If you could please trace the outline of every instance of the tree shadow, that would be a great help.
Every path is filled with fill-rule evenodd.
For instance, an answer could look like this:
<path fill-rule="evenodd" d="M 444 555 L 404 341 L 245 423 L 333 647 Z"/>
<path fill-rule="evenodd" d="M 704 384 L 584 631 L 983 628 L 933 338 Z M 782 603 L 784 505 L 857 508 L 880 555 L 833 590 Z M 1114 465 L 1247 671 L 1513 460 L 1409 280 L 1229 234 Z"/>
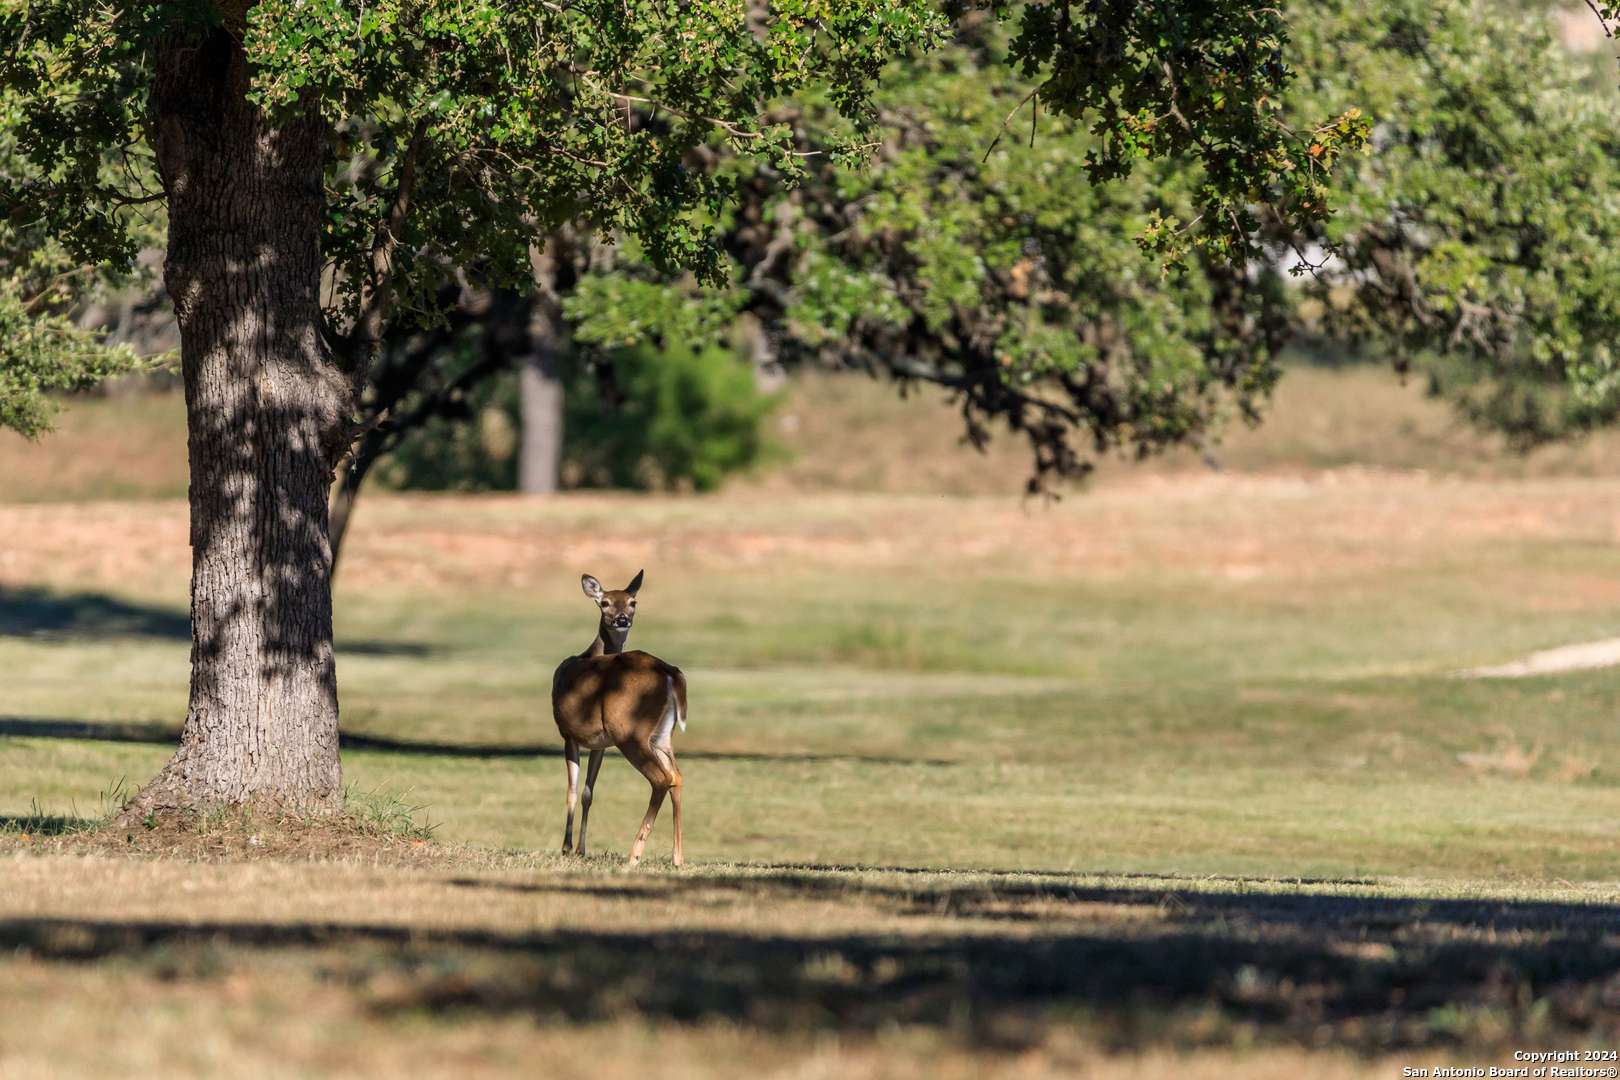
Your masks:
<path fill-rule="evenodd" d="M 40 587 L 0 587 L 0 637 L 15 637 L 51 641 L 145 638 L 183 643 L 191 641 L 191 620 L 186 612 L 166 606 L 133 601 L 98 592 L 59 592 Z M 340 640 L 335 648 L 339 656 L 424 657 L 443 653 L 445 648 L 425 643 L 363 639 L 346 643 Z"/>
<path fill-rule="evenodd" d="M 778 864 L 737 864 L 743 872 L 599 882 L 586 878 L 531 882 L 461 876 L 445 881 L 453 887 L 587 895 L 607 899 L 728 891 L 752 897 L 782 900 L 864 900 L 891 915 L 945 916 L 964 919 L 1061 921 L 1064 917 L 1093 914 L 1098 906 L 1153 911 L 1161 922 L 1287 932 L 1290 937 L 1350 935 L 1356 940 L 1372 940 L 1379 933 L 1401 931 L 1410 939 L 1414 929 L 1489 927 L 1489 934 L 1543 935 L 1549 933 L 1609 936 L 1620 919 L 1620 904 L 1593 902 L 1518 900 L 1485 897 L 1439 898 L 1256 889 L 1253 878 L 1091 871 L 1081 881 L 1071 872 L 890 867 L 825 867 L 784 869 Z M 1290 879 L 1290 885 L 1334 888 L 1370 885 L 1367 879 Z M 920 879 L 916 885 L 849 876 L 851 871 Z M 1095 878 L 1141 880 L 1142 885 L 1096 883 Z M 1211 883 L 1240 886 L 1232 891 L 1210 890 Z M 974 880 L 952 884 L 948 878 L 959 874 Z"/>
<path fill-rule="evenodd" d="M 184 612 L 158 605 L 133 602 L 98 592 L 61 593 L 39 587 L 2 587 L 0 591 L 0 636 L 42 638 L 117 638 L 140 637 L 190 641 L 190 618 Z"/>
<path fill-rule="evenodd" d="M 345 733 L 342 737 L 344 747 L 393 753 L 494 759 L 532 757 L 562 758 L 565 752 L 560 744 L 465 744 L 417 741 L 370 734 Z M 710 760 L 759 763 L 859 763 L 894 765 L 948 766 L 956 763 L 944 759 L 897 756 L 785 751 L 781 752 L 711 751 L 677 747 L 676 755 L 679 761 Z"/>
<path fill-rule="evenodd" d="M 766 874 L 723 874 L 673 879 L 673 888 L 700 889 L 711 886 L 791 898 L 868 898 L 894 914 L 994 920 L 1051 919 L 1051 907 L 1081 912 L 1103 906 L 1151 910 L 1172 923 L 1213 926 L 1241 934 L 1253 930 L 1301 939 L 1346 937 L 1368 942 L 1396 932 L 1416 942 L 1415 930 L 1488 928 L 1488 936 L 1582 935 L 1597 938 L 1610 936 L 1620 917 L 1620 905 L 1596 902 L 1517 900 L 1484 897 L 1440 898 L 1358 894 L 1351 892 L 1286 892 L 1254 888 L 1254 878 L 1098 873 L 1087 876 L 1141 880 L 1141 885 L 1076 881 L 1073 875 L 1012 870 L 983 871 L 980 880 L 962 884 L 936 885 L 941 870 L 901 869 L 900 874 L 917 874 L 919 885 L 896 884 L 809 870 L 782 871 L 770 866 Z M 1309 887 L 1340 888 L 1371 884 L 1364 879 L 1293 879 L 1290 884 Z M 1209 889 L 1211 883 L 1239 886 L 1231 891 Z M 897 873 L 886 868 L 865 868 L 874 873 Z"/>
<path fill-rule="evenodd" d="M 156 723 L 112 722 L 45 717 L 0 716 L 0 736 L 11 736 L 37 738 L 73 739 L 172 746 L 178 738 L 179 728 Z"/>
<path fill-rule="evenodd" d="M 71 718 L 0 716 L 0 736 L 70 739 L 171 746 L 179 739 L 179 728 L 159 723 L 81 720 Z M 415 741 L 364 733 L 340 732 L 340 745 L 343 750 L 461 758 L 492 759 L 545 757 L 558 759 L 564 755 L 560 744 L 463 744 Z M 809 763 L 850 762 L 901 765 L 945 766 L 953 763 L 938 759 L 787 752 L 779 753 L 762 752 L 682 751 L 679 759 L 758 763 Z"/>
<path fill-rule="evenodd" d="M 94 819 L 70 816 L 30 814 L 26 815 L 0 815 L 0 836 L 11 834 L 27 834 L 35 836 L 60 836 L 83 831 L 92 827 L 97 823 Z"/>
<path fill-rule="evenodd" d="M 64 963 L 156 954 L 184 970 L 187 950 L 208 953 L 199 970 L 217 970 L 222 949 L 321 949 L 321 970 L 339 971 L 369 1009 L 381 1015 L 528 1016 L 542 1022 L 590 1022 L 628 1017 L 677 1024 L 724 1022 L 764 1031 L 866 1033 L 917 1025 L 981 1047 L 1028 1047 L 1077 1022 L 1102 1042 L 1123 1047 L 1262 1040 L 1373 1051 L 1425 1046 L 1513 1044 L 1524 1038 L 1610 1038 L 1620 1027 L 1620 950 L 1611 935 L 1620 907 L 1608 904 L 1305 895 L 1263 889 L 1229 893 L 1082 885 L 1060 890 L 1021 882 L 911 889 L 809 875 L 719 877 L 559 883 L 561 889 L 627 897 L 741 889 L 750 898 L 862 898 L 928 917 L 909 929 L 830 933 L 810 914 L 788 910 L 764 933 L 711 928 L 509 934 L 382 925 L 126 922 L 37 919 L 0 920 L 0 949 Z M 995 906 L 1038 905 L 1035 916 L 1013 931 L 985 918 Z M 942 931 L 939 915 L 966 920 Z M 1468 1027 L 1470 1015 L 1490 1018 L 1485 1027 Z"/>

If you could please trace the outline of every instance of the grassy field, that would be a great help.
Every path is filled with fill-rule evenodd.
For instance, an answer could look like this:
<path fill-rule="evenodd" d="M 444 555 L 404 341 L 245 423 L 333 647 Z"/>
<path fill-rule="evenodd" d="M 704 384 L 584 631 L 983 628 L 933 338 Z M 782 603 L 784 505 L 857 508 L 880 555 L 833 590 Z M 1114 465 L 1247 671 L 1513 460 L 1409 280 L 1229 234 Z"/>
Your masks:
<path fill-rule="evenodd" d="M 1152 475 L 1050 506 L 984 497 L 777 494 L 752 488 L 716 498 L 372 498 L 363 504 L 338 590 L 346 771 L 363 807 L 409 803 L 433 834 L 330 847 L 217 823 L 186 839 L 71 834 L 162 764 L 183 713 L 187 652 L 185 511 L 178 501 L 0 505 L 0 974 L 17 1004 L 0 1011 L 0 1076 L 98 1072 L 113 1059 L 140 1073 L 527 1072 L 546 1059 L 603 1074 L 966 1075 L 1399 1075 L 1402 1065 L 1509 1064 L 1513 1049 L 1618 1045 L 1620 736 L 1612 670 L 1508 681 L 1459 679 L 1459 669 L 1620 633 L 1620 489 L 1593 478 L 1467 481 L 1350 468 L 1300 476 Z M 576 584 L 585 569 L 613 584 L 648 568 L 634 643 L 680 663 L 692 676 L 691 730 L 676 742 L 687 777 L 687 871 L 670 870 L 667 819 L 655 833 L 645 874 L 618 871 L 648 789 L 620 760 L 605 764 L 591 830 L 599 854 L 585 865 L 558 857 L 564 772 L 545 694 L 556 659 L 588 642 L 594 614 Z"/>

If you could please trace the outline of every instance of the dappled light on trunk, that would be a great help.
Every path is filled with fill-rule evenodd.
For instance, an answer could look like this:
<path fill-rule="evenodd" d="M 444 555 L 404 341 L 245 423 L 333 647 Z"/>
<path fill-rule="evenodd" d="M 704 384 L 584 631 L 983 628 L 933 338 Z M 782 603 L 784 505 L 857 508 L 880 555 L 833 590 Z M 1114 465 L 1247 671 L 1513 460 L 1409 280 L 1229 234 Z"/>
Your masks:
<path fill-rule="evenodd" d="M 192 669 L 189 704 L 179 749 L 168 765 L 130 804 L 128 815 L 223 804 L 266 803 L 301 809 L 334 809 L 341 804 L 326 492 L 351 396 L 348 380 L 328 356 L 320 338 L 320 231 L 327 128 L 308 113 L 274 127 L 246 98 L 249 70 L 239 44 L 222 28 L 198 46 L 163 51 L 153 94 L 159 164 L 172 207 L 165 277 L 180 325 L 189 435 L 192 578 Z"/>

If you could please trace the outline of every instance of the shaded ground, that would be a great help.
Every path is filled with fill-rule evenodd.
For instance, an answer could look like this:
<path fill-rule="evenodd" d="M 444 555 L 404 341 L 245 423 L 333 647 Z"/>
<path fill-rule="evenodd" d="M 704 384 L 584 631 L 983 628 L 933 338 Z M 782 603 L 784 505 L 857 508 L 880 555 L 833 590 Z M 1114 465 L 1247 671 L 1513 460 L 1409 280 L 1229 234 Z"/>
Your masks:
<path fill-rule="evenodd" d="M 1392 1059 L 1501 1062 L 1523 1045 L 1612 1045 L 1620 1035 L 1620 908 L 1597 890 L 1146 877 L 962 874 L 877 869 L 840 871 L 728 865 L 624 876 L 607 863 L 450 850 L 421 867 L 342 863 L 180 863 L 0 854 L 0 868 L 15 885 L 0 907 L 0 977 L 25 979 L 69 1008 L 87 964 L 162 991 L 163 985 L 216 989 L 230 1000 L 255 1002 L 264 1026 L 238 1050 L 249 1060 L 300 1013 L 270 992 L 279 983 L 337 996 L 339 1018 L 364 1040 L 407 1038 L 428 1018 L 446 1041 L 460 1028 L 518 1022 L 517 1042 L 571 1034 L 585 1053 L 593 1035 L 623 1027 L 679 1032 L 703 1044 L 722 1032 L 747 1032 L 732 1067 L 767 1064 L 836 1032 L 840 1048 L 861 1055 L 902 1034 L 917 1055 L 1004 1072 L 1059 1072 L 1155 1054 L 1197 1057 L 1199 1049 L 1284 1054 L 1297 1067 L 1345 1067 L 1341 1051 L 1352 1051 L 1370 1074 Z M 166 897 L 179 887 L 188 898 L 181 918 Z M 0 1047 L 19 1023 L 0 1016 Z"/>

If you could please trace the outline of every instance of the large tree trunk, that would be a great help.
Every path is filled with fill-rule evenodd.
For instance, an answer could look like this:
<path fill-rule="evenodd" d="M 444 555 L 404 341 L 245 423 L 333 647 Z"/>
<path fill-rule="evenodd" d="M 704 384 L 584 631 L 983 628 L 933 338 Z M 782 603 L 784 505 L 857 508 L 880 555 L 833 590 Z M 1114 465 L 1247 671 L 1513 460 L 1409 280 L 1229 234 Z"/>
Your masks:
<path fill-rule="evenodd" d="M 132 802 L 129 814 L 250 803 L 302 810 L 335 810 L 342 801 L 332 617 L 327 495 L 353 392 L 351 382 L 324 349 L 320 331 L 320 233 L 327 132 L 316 115 L 298 116 L 276 124 L 244 97 L 250 79 L 244 55 L 229 28 L 219 28 L 201 42 L 177 43 L 159 57 L 152 102 L 158 163 L 168 195 L 170 228 L 165 277 L 179 323 L 189 431 L 193 643 L 189 705 L 178 752 Z"/>

